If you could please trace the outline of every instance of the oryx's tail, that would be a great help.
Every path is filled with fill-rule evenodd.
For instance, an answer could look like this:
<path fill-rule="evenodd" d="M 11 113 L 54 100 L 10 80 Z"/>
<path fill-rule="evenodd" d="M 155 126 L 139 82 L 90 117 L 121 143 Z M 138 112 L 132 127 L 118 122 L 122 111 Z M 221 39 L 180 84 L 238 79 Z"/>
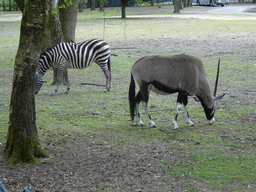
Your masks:
<path fill-rule="evenodd" d="M 135 99 L 135 83 L 132 73 L 131 76 L 131 80 L 129 90 L 129 96 L 130 112 L 131 119 L 133 122 L 134 118 L 135 104 L 136 104 Z"/>

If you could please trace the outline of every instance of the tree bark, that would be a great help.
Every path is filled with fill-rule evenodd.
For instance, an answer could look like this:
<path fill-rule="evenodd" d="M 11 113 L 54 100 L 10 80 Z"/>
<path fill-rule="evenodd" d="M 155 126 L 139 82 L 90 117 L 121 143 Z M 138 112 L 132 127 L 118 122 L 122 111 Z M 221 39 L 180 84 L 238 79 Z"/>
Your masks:
<path fill-rule="evenodd" d="M 15 60 L 12 91 L 11 98 L 9 120 L 9 126 L 6 146 L 5 147 L 4 152 L 8 159 L 7 164 L 28 163 L 35 163 L 35 157 L 47 157 L 46 153 L 40 147 L 36 125 L 35 99 L 34 94 L 35 71 L 38 63 L 38 57 L 39 59 L 41 41 L 44 30 L 46 5 L 46 0 L 31 0 L 25 2 L 21 24 L 20 37 L 20 41 L 18 51 Z"/>
<path fill-rule="evenodd" d="M 64 41 L 63 33 L 62 31 L 59 14 L 59 10 L 57 13 L 53 13 L 53 10 L 57 9 L 58 11 L 58 0 L 48 0 L 49 9 L 48 13 L 49 17 L 48 22 L 48 28 L 50 33 L 51 41 L 50 45 L 47 47 L 53 47 L 60 43 Z M 53 82 L 50 84 L 55 85 L 57 82 L 57 78 L 58 70 L 59 69 L 55 68 L 53 70 Z"/>
<path fill-rule="evenodd" d="M 180 13 L 180 3 L 181 5 L 180 0 L 173 0 L 174 8 L 174 13 Z"/>
<path fill-rule="evenodd" d="M 74 4 L 69 6 L 64 9 L 60 9 L 60 19 L 63 35 L 64 41 L 67 42 L 71 41 L 75 42 L 75 32 L 77 20 L 78 8 L 77 6 L 79 2 L 79 0 L 72 0 L 73 3 Z M 64 2 L 62 1 L 64 0 L 60 0 L 60 3 Z M 75 4 L 77 5 L 74 5 Z"/>
<path fill-rule="evenodd" d="M 125 12 L 126 8 L 126 3 L 125 5 L 122 1 L 121 6 L 121 10 L 122 14 L 121 18 L 126 18 L 126 10 Z"/>
<path fill-rule="evenodd" d="M 9 0 L 9 11 L 13 10 L 12 9 L 12 4 L 11 0 Z"/>
<path fill-rule="evenodd" d="M 92 0 L 91 10 L 95 10 L 95 0 Z"/>
<path fill-rule="evenodd" d="M 100 0 L 100 6 L 99 11 L 102 12 L 104 11 L 104 1 L 102 0 Z"/>

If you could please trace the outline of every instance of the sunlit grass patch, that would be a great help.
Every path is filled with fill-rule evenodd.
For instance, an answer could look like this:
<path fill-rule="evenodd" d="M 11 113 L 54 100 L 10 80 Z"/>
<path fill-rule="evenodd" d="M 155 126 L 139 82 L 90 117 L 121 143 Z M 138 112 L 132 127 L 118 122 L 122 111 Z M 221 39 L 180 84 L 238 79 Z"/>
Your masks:
<path fill-rule="evenodd" d="M 240 184 L 244 186 L 244 190 L 248 189 L 248 187 L 256 182 L 256 173 L 255 166 L 256 160 L 248 155 L 242 156 L 232 156 L 221 154 L 216 151 L 216 153 L 209 152 L 211 153 L 193 155 L 188 158 L 184 159 L 170 159 L 162 163 L 166 166 L 169 166 L 166 169 L 169 174 L 176 177 L 186 177 L 191 178 L 202 181 L 206 180 L 211 183 L 214 187 L 218 189 L 225 188 L 229 185 L 239 182 Z"/>

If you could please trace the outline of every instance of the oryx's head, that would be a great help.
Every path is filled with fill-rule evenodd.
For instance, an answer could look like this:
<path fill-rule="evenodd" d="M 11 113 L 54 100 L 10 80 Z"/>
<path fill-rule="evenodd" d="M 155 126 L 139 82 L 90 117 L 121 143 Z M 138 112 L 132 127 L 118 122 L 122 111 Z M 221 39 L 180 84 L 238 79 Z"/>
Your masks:
<path fill-rule="evenodd" d="M 211 100 L 212 104 L 212 107 L 210 108 L 205 109 L 205 113 L 208 120 L 209 120 L 209 124 L 213 124 L 215 121 L 214 114 L 216 107 L 216 101 L 221 99 L 223 98 L 225 94 L 219 95 L 221 96 L 216 96 L 218 83 L 219 76 L 220 60 L 220 58 L 218 62 L 217 74 L 216 78 L 214 91 L 212 101 Z"/>

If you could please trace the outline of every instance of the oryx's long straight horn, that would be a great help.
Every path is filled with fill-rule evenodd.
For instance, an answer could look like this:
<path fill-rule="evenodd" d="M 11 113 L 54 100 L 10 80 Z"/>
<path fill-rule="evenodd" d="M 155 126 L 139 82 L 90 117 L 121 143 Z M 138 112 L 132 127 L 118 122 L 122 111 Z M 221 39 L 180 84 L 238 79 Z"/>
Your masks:
<path fill-rule="evenodd" d="M 219 75 L 220 61 L 220 57 L 218 63 L 217 74 L 215 84 L 214 92 L 213 97 L 216 97 L 217 90 Z"/>

